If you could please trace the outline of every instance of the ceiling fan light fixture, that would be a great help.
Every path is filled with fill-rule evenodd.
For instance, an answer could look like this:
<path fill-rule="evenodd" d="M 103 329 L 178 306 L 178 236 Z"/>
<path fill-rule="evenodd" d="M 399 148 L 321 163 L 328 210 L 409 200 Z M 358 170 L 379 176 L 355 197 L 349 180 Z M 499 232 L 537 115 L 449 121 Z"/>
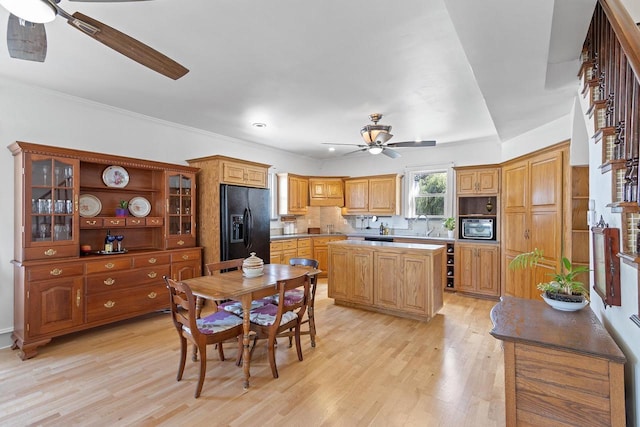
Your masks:
<path fill-rule="evenodd" d="M 384 142 L 388 141 L 392 136 L 389 132 L 390 132 L 392 126 L 373 124 L 375 125 L 368 125 L 364 126 L 361 130 L 361 134 L 364 141 L 368 144 L 379 141 Z"/>
<path fill-rule="evenodd" d="M 383 149 L 383 147 L 377 146 L 372 146 L 374 147 L 370 147 L 368 150 L 370 154 L 375 155 L 382 153 Z"/>
<path fill-rule="evenodd" d="M 45 23 L 53 21 L 57 13 L 55 9 L 48 2 L 40 0 L 0 0 L 0 4 L 12 14 L 20 18 L 33 23 Z"/>

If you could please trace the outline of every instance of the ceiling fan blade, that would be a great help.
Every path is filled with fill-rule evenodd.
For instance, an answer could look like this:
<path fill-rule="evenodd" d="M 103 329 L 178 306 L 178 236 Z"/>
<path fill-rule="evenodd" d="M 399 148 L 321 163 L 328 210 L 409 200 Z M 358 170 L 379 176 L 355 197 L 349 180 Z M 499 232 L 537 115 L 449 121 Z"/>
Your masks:
<path fill-rule="evenodd" d="M 367 145 L 363 144 L 357 144 L 339 143 L 323 143 L 321 144 L 328 145 L 335 145 L 346 146 L 350 146 L 367 147 Z"/>
<path fill-rule="evenodd" d="M 7 43 L 10 57 L 18 59 L 40 62 L 44 62 L 47 51 L 47 42 L 44 24 L 28 22 L 10 13 L 7 28 Z"/>
<path fill-rule="evenodd" d="M 172 79 L 176 80 L 185 75 L 189 70 L 170 58 L 139 41 L 103 23 L 78 12 L 70 15 L 59 7 L 55 5 L 59 15 L 67 19 L 69 24 L 89 36 L 127 57 L 151 69 Z"/>
<path fill-rule="evenodd" d="M 427 147 L 434 146 L 436 145 L 436 141 L 432 140 L 424 140 L 422 141 L 406 141 L 404 142 L 390 143 L 386 145 L 390 147 L 392 146 L 395 147 L 402 147 L 406 148 L 413 147 Z"/>
<path fill-rule="evenodd" d="M 401 157 L 401 154 L 394 150 L 384 147 L 382 153 L 383 154 L 393 159 Z"/>
<path fill-rule="evenodd" d="M 344 156 L 352 154 L 359 152 L 363 152 L 368 150 L 368 148 L 364 148 L 360 149 L 346 153 L 345 152 Z"/>

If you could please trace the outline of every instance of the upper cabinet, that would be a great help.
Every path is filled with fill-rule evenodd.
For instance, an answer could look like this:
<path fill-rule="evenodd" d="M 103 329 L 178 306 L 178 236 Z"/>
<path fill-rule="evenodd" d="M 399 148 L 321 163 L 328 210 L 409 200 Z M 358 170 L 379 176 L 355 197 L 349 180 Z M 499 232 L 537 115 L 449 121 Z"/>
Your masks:
<path fill-rule="evenodd" d="M 278 213 L 281 215 L 303 215 L 307 213 L 309 204 L 309 180 L 307 177 L 286 173 L 278 173 Z"/>
<path fill-rule="evenodd" d="M 16 233 L 16 255 L 23 259 L 43 259 L 75 256 L 79 255 L 78 226 L 79 160 L 49 154 L 23 153 L 17 155 L 16 161 L 21 165 L 15 171 L 23 171 L 21 175 L 15 177 L 16 184 L 21 183 L 23 203 L 16 199 L 16 222 L 21 216 L 24 226 L 24 233 Z M 20 229 L 16 223 L 16 230 Z"/>
<path fill-rule="evenodd" d="M 345 200 L 344 214 L 365 214 L 388 215 L 399 215 L 401 211 L 401 191 L 402 175 L 392 174 L 357 178 L 349 178 L 344 180 Z"/>
<path fill-rule="evenodd" d="M 239 162 L 228 160 L 221 161 L 222 171 L 221 183 L 261 188 L 267 188 L 267 183 L 268 167 L 264 165 L 247 162 Z"/>
<path fill-rule="evenodd" d="M 91 247 L 92 252 L 104 250 L 107 233 L 113 238 L 113 253 L 134 250 L 162 250 L 174 247 L 195 247 L 195 197 L 193 197 L 195 168 L 143 160 L 21 142 L 16 142 L 9 147 L 15 158 L 16 206 L 16 231 L 15 236 L 17 261 L 75 257 L 80 256 L 80 246 Z"/>
<path fill-rule="evenodd" d="M 344 207 L 344 182 L 342 177 L 309 177 L 309 182 L 310 206 L 331 206 Z"/>
<path fill-rule="evenodd" d="M 494 195 L 498 193 L 500 180 L 499 167 L 485 167 L 473 167 L 455 168 L 456 172 L 457 195 Z"/>
<path fill-rule="evenodd" d="M 167 206 L 168 210 L 167 214 L 168 220 L 166 224 L 166 248 L 178 248 L 195 246 L 195 199 L 196 189 L 195 174 L 191 173 L 187 173 L 167 172 L 166 182 L 167 186 L 166 192 L 168 199 Z"/>

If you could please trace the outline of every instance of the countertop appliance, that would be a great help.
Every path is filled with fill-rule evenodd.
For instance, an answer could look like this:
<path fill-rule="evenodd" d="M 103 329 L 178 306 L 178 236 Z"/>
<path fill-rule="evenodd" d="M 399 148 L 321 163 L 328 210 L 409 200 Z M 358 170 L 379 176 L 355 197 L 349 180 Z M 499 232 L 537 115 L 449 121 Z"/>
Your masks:
<path fill-rule="evenodd" d="M 263 259 L 266 264 L 270 260 L 270 230 L 269 207 L 269 189 L 254 188 L 220 184 L 221 246 L 221 261 L 249 257 L 251 252 L 255 252 L 258 257 Z"/>
<path fill-rule="evenodd" d="M 463 239 L 478 240 L 495 240 L 496 232 L 494 219 L 488 218 L 461 218 L 461 236 Z"/>

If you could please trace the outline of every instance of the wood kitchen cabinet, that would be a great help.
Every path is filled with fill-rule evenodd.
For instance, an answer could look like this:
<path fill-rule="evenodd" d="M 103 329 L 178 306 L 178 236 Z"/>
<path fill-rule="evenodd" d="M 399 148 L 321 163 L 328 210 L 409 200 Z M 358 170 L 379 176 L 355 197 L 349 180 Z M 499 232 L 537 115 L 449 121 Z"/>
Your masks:
<path fill-rule="evenodd" d="M 343 212 L 345 214 L 365 214 L 388 215 L 399 215 L 401 211 L 401 191 L 402 175 L 393 174 L 391 175 L 385 175 L 345 179 L 345 206 Z"/>
<path fill-rule="evenodd" d="M 330 250 L 330 260 L 329 281 L 335 285 L 330 288 L 329 297 L 355 303 L 369 304 L 373 304 L 374 253 L 372 249 L 362 248 L 335 247 Z"/>
<path fill-rule="evenodd" d="M 278 211 L 280 215 L 304 215 L 307 213 L 309 204 L 309 180 L 307 177 L 286 173 L 278 173 Z"/>
<path fill-rule="evenodd" d="M 312 238 L 313 242 L 312 244 L 313 250 L 313 259 L 318 260 L 319 264 L 318 270 L 321 270 L 320 277 L 327 277 L 328 275 L 329 264 L 328 259 L 328 243 L 332 241 L 343 240 L 347 238 L 344 236 L 337 236 L 330 236 L 314 237 Z"/>
<path fill-rule="evenodd" d="M 540 299 L 539 292 L 536 287 L 537 283 L 549 281 L 546 272 L 553 272 L 559 268 L 564 238 L 563 233 L 563 215 L 564 199 L 563 184 L 569 180 L 565 175 L 568 171 L 568 143 L 563 143 L 504 164 L 502 171 L 502 227 L 501 240 L 502 244 L 501 267 L 502 284 L 505 295 L 525 298 Z M 515 270 L 508 268 L 510 261 L 520 253 L 532 251 L 535 247 L 543 251 L 544 259 L 533 269 Z"/>
<path fill-rule="evenodd" d="M 455 269 L 457 276 L 456 289 L 461 292 L 469 293 L 480 296 L 494 297 L 496 298 L 500 296 L 499 258 L 499 248 L 497 244 L 483 243 L 469 243 L 460 241 L 455 244 L 455 261 L 456 265 Z"/>
<path fill-rule="evenodd" d="M 169 299 L 163 277 L 182 270 L 182 278 L 200 275 L 201 249 L 196 247 L 194 234 L 196 201 L 194 177 L 197 168 L 22 142 L 17 142 L 8 146 L 14 157 L 16 200 L 14 272 L 14 314 L 13 349 L 19 349 L 22 360 L 37 355 L 36 348 L 49 342 L 52 338 L 167 308 Z M 122 236 L 122 249 L 104 254 L 104 241 L 108 230 L 112 236 Z M 130 216 L 115 217 L 115 208 L 121 200 L 130 201 Z M 92 250 L 81 257 L 79 245 L 90 245 Z"/>
<path fill-rule="evenodd" d="M 344 182 L 342 177 L 309 177 L 309 194 L 310 198 L 309 203 L 310 206 L 331 206 L 344 207 Z"/>
<path fill-rule="evenodd" d="M 456 190 L 458 195 L 494 195 L 500 192 L 500 168 L 497 166 L 488 167 L 484 165 L 482 166 L 460 167 L 455 168 L 456 174 Z"/>
<path fill-rule="evenodd" d="M 196 175 L 197 187 L 197 216 L 198 220 L 197 239 L 198 245 L 203 247 L 203 264 L 221 261 L 220 244 L 221 223 L 220 218 L 220 184 L 226 184 L 260 188 L 267 188 L 268 184 L 267 178 L 270 165 L 222 156 L 216 155 L 187 160 L 189 164 L 198 170 Z"/>

